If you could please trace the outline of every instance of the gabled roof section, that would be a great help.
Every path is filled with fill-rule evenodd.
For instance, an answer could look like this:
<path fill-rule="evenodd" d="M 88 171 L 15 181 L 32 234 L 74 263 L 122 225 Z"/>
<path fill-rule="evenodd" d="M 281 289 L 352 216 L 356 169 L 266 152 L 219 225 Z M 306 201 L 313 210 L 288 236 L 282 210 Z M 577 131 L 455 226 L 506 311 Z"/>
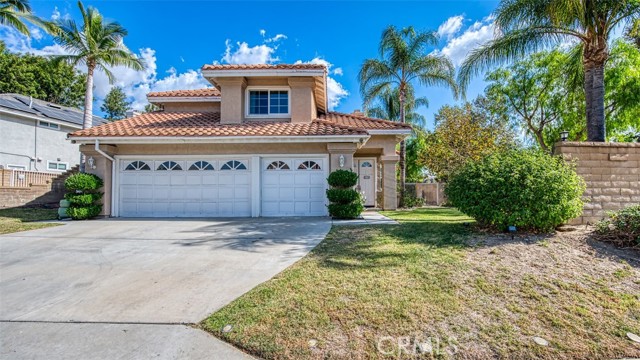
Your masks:
<path fill-rule="evenodd" d="M 346 126 L 352 128 L 356 128 L 365 129 L 372 133 L 371 131 L 379 131 L 383 130 L 388 131 L 396 131 L 400 133 L 409 133 L 412 131 L 412 127 L 408 124 L 404 124 L 382 119 L 371 118 L 354 114 L 348 114 L 336 112 L 329 112 L 325 114 L 319 114 L 318 119 L 326 121 L 339 125 Z"/>
<path fill-rule="evenodd" d="M 9 111 L 19 112 L 27 116 L 37 118 L 44 121 L 51 120 L 67 123 L 71 126 L 82 127 L 84 114 L 82 110 L 68 107 L 48 102 L 23 95 L 10 93 L 0 94 L 0 107 Z M 93 125 L 96 126 L 106 123 L 107 121 L 97 116 L 93 116 Z"/>
<path fill-rule="evenodd" d="M 113 138 L 136 137 L 266 137 L 351 136 L 368 136 L 367 131 L 360 129 L 354 129 L 349 127 L 318 120 L 307 123 L 273 122 L 247 122 L 240 124 L 220 124 L 220 113 L 210 112 L 152 112 L 113 122 L 100 126 L 74 132 L 69 135 L 70 138 Z"/>
<path fill-rule="evenodd" d="M 202 67 L 202 75 L 215 86 L 219 88 L 218 79 L 222 78 L 263 77 L 280 77 L 284 78 L 297 77 L 309 77 L 314 79 L 314 93 L 316 100 L 316 107 L 319 112 L 324 112 L 328 110 L 327 105 L 327 92 L 326 88 L 327 66 L 320 64 L 310 64 L 300 63 L 298 64 L 209 64 Z"/>

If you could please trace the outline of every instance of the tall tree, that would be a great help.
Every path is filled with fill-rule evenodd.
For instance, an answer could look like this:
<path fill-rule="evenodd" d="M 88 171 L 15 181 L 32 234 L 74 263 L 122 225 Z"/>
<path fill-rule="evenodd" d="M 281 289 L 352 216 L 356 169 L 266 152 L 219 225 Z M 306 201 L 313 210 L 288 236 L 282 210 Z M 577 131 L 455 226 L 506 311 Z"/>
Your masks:
<path fill-rule="evenodd" d="M 590 141 L 605 141 L 605 98 L 604 75 L 605 64 L 609 56 L 608 41 L 613 30 L 620 25 L 628 25 L 640 17 L 640 1 L 636 0 L 502 0 L 494 14 L 497 29 L 495 38 L 484 45 L 471 51 L 461 67 L 458 79 L 463 88 L 468 84 L 472 76 L 489 67 L 512 60 L 553 45 L 558 45 L 569 40 L 578 42 L 582 69 L 573 69 L 578 73 L 583 73 L 583 86 L 585 94 L 587 134 Z"/>
<path fill-rule="evenodd" d="M 86 77 L 69 64 L 55 62 L 50 58 L 28 54 L 22 54 L 12 53 L 7 50 L 4 43 L 0 41 L 0 93 L 18 93 L 46 101 L 70 107 L 81 108 L 84 100 L 84 92 Z"/>
<path fill-rule="evenodd" d="M 366 107 L 375 99 L 385 91 L 396 88 L 398 93 L 399 109 L 399 122 L 406 123 L 407 90 L 415 83 L 425 86 L 442 86 L 450 88 L 457 97 L 457 86 L 455 80 L 455 70 L 451 61 L 446 56 L 431 53 L 429 47 L 438 45 L 438 38 L 435 32 L 420 32 L 411 27 L 400 29 L 390 26 L 383 31 L 379 47 L 379 58 L 365 60 L 359 73 L 360 89 Z M 403 140 L 400 145 L 400 185 L 401 199 L 404 192 L 406 180 L 406 165 L 405 161 L 406 149 L 406 144 Z"/>
<path fill-rule="evenodd" d="M 365 109 L 367 116 L 395 121 L 400 121 L 400 111 L 399 90 L 396 88 L 385 88 L 372 102 L 372 106 Z M 415 126 L 421 127 L 425 127 L 426 118 L 421 114 L 415 111 L 419 107 L 428 107 L 428 99 L 424 97 L 415 98 L 414 91 L 412 86 L 408 86 L 406 94 L 405 115 L 405 122 Z"/>
<path fill-rule="evenodd" d="M 104 118 L 110 121 L 120 120 L 126 117 L 126 112 L 130 110 L 131 104 L 127 99 L 126 95 L 121 87 L 116 87 L 112 88 L 106 96 L 102 105 L 101 109 L 105 114 Z"/>
<path fill-rule="evenodd" d="M 29 29 L 24 22 L 25 19 L 34 22 L 39 22 L 36 17 L 32 15 L 32 11 L 28 0 L 0 0 L 0 24 L 14 28 L 24 35 L 30 35 Z"/>
<path fill-rule="evenodd" d="M 80 28 L 73 19 L 59 19 L 50 28 L 54 36 L 54 40 L 63 46 L 70 54 L 57 56 L 58 61 L 65 61 L 75 66 L 81 64 L 87 66 L 87 78 L 85 90 L 84 117 L 83 128 L 90 128 L 92 124 L 93 86 L 93 78 L 96 70 L 101 70 L 106 74 L 110 82 L 114 82 L 114 77 L 108 67 L 113 66 L 123 66 L 138 70 L 143 70 L 144 66 L 143 62 L 128 50 L 123 43 L 123 38 L 127 35 L 127 31 L 117 22 L 105 21 L 97 9 L 91 7 L 85 8 L 82 3 L 78 3 L 83 22 Z"/>

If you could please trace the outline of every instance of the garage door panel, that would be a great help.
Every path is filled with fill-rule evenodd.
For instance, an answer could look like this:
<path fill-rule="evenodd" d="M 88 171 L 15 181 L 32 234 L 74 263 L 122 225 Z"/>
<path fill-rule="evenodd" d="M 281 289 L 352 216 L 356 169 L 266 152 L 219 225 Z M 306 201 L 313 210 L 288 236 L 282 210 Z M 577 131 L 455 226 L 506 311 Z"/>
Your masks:
<path fill-rule="evenodd" d="M 154 174 L 153 179 L 153 185 L 169 185 L 170 183 L 170 176 L 165 173 L 161 173 L 163 174 Z"/>
<path fill-rule="evenodd" d="M 188 190 L 184 187 L 170 187 L 169 192 L 169 198 L 172 200 L 181 200 L 185 198 L 186 196 L 186 190 Z"/>
<path fill-rule="evenodd" d="M 324 174 L 320 173 L 315 173 L 311 174 L 309 183 L 312 185 L 321 186 L 323 187 L 325 185 L 326 181 Z"/>
<path fill-rule="evenodd" d="M 205 185 L 217 185 L 218 183 L 218 178 L 217 174 L 204 174 L 206 175 L 202 175 L 202 184 Z"/>
<path fill-rule="evenodd" d="M 169 186 L 154 186 L 153 188 L 153 192 L 152 199 L 159 199 L 164 200 L 169 199 L 169 194 L 170 190 Z"/>
<path fill-rule="evenodd" d="M 185 181 L 186 185 L 201 185 L 203 182 L 203 176 L 197 173 L 193 174 L 190 174 L 186 175 Z"/>

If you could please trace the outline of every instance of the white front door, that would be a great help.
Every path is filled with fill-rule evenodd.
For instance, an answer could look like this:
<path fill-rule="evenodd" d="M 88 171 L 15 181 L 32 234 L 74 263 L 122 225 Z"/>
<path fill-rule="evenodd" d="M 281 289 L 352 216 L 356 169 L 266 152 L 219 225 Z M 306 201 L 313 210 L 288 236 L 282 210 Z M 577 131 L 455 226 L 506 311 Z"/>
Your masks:
<path fill-rule="evenodd" d="M 358 162 L 358 166 L 359 182 L 360 192 L 364 195 L 365 199 L 364 200 L 365 206 L 375 206 L 375 197 L 376 193 L 375 188 L 376 188 L 375 163 L 375 159 L 359 159 Z"/>
<path fill-rule="evenodd" d="M 304 158 L 271 157 L 262 159 L 261 186 L 261 216 L 327 216 L 326 198 L 328 162 L 326 158 Z"/>
<path fill-rule="evenodd" d="M 199 157 L 186 160 L 177 158 L 150 159 L 146 158 L 121 160 L 118 176 L 118 215 L 124 217 L 242 217 L 251 216 L 251 184 L 250 161 L 246 158 L 230 158 L 218 159 Z"/>

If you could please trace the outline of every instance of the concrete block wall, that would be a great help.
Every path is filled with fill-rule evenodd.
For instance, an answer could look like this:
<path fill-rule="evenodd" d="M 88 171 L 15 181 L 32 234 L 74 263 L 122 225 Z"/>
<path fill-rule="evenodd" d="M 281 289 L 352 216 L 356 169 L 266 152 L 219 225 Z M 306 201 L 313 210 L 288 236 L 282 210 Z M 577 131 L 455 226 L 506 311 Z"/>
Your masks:
<path fill-rule="evenodd" d="M 576 172 L 585 179 L 586 189 L 584 194 L 585 204 L 582 216 L 572 220 L 569 224 L 592 224 L 606 217 L 606 212 L 620 209 L 640 203 L 640 143 L 608 143 L 586 142 L 561 142 L 556 144 L 555 153 L 562 155 L 565 160 L 577 162 Z"/>

